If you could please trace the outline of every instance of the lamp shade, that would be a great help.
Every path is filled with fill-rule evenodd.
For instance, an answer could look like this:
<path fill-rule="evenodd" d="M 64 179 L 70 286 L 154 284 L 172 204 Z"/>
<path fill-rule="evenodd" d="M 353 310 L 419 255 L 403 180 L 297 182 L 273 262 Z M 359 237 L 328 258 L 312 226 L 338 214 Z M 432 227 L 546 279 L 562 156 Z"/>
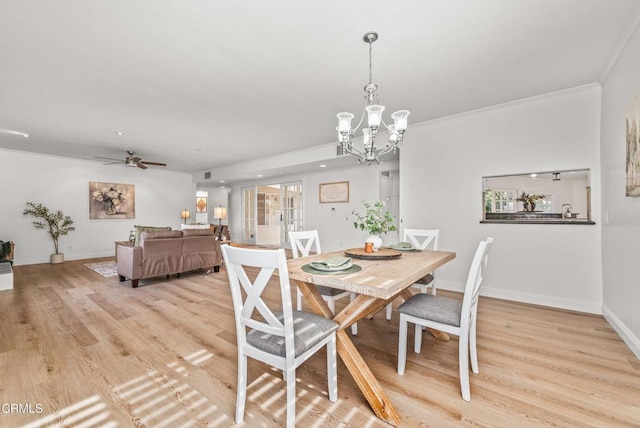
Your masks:
<path fill-rule="evenodd" d="M 214 219 L 223 219 L 227 218 L 227 209 L 224 207 L 220 207 L 214 207 L 214 211 L 213 216 Z"/>
<path fill-rule="evenodd" d="M 191 218 L 189 210 L 185 209 L 181 211 L 181 218 L 186 220 L 187 219 Z"/>

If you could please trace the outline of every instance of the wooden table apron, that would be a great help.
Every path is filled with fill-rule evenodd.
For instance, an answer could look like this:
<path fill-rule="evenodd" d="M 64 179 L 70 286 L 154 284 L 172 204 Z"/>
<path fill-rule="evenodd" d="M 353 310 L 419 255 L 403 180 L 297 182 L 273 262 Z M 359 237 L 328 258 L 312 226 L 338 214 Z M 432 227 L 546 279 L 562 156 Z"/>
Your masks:
<path fill-rule="evenodd" d="M 302 266 L 313 261 L 344 255 L 343 251 L 288 260 L 289 276 L 297 285 L 303 294 L 313 312 L 334 320 L 340 324 L 337 334 L 337 343 L 338 353 L 372 408 L 377 417 L 394 426 L 400 423 L 401 418 L 346 332 L 345 329 L 355 322 L 377 312 L 398 296 L 408 299 L 412 294 L 408 288 L 417 280 L 455 258 L 455 252 L 434 251 L 406 252 L 398 259 L 371 260 L 353 259 L 354 263 L 361 266 L 362 270 L 356 273 L 341 275 L 315 275 L 302 271 Z M 314 284 L 355 292 L 359 295 L 341 311 L 334 316 Z"/>

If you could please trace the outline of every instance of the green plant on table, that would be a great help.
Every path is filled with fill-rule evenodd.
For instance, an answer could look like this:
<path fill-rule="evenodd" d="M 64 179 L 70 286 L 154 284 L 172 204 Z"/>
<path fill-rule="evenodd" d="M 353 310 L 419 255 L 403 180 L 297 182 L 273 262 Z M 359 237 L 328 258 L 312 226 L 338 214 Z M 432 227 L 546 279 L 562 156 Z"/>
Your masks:
<path fill-rule="evenodd" d="M 375 203 L 371 204 L 362 200 L 365 210 L 363 215 L 354 210 L 352 214 L 355 218 L 353 224 L 356 229 L 366 231 L 371 235 L 379 235 L 379 234 L 397 230 L 394 223 L 395 217 L 392 213 L 387 210 L 383 210 L 385 206 L 385 201 L 376 201 Z"/>

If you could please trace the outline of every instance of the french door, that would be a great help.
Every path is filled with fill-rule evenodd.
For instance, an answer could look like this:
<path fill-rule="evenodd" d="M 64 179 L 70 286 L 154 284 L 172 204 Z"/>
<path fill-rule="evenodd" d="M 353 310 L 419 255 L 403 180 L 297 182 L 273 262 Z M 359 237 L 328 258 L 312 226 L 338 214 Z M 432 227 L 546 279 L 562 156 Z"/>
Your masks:
<path fill-rule="evenodd" d="M 288 238 L 288 232 L 292 230 L 301 230 L 303 222 L 302 182 L 289 182 L 283 183 L 255 186 L 242 188 L 242 222 L 243 226 L 242 243 L 273 247 L 289 247 Z"/>

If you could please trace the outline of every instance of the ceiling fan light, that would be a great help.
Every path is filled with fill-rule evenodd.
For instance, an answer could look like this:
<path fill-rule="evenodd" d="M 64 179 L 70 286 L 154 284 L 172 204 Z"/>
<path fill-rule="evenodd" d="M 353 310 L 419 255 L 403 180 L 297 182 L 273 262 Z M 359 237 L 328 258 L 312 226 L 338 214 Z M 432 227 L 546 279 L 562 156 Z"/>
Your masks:
<path fill-rule="evenodd" d="M 127 158 L 125 162 L 126 166 L 132 167 L 136 167 L 137 166 L 137 162 L 132 158 Z"/>

